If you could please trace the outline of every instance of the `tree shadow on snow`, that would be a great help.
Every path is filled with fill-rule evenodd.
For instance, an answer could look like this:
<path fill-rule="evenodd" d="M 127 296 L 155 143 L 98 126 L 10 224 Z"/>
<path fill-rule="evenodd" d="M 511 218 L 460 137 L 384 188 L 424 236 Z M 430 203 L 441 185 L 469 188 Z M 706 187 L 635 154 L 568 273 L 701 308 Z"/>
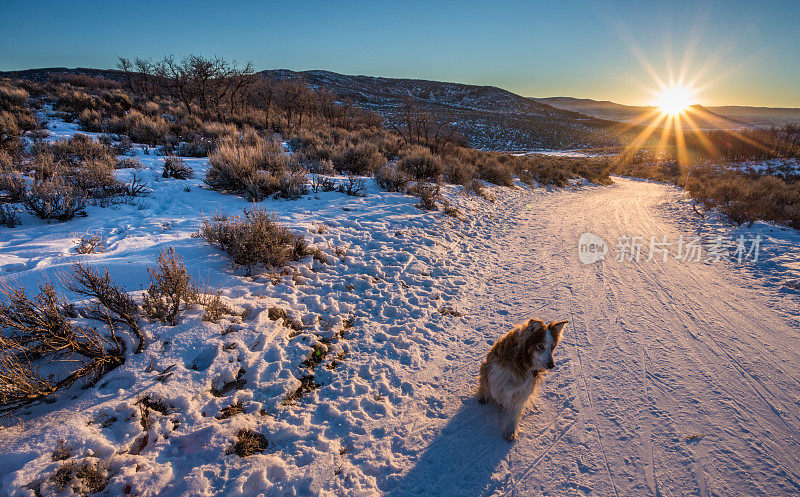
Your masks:
<path fill-rule="evenodd" d="M 480 496 L 492 493 L 492 487 L 506 479 L 491 481 L 499 463 L 504 460 L 514 445 L 503 439 L 499 425 L 499 407 L 492 405 L 480 405 L 474 397 L 466 399 L 459 410 L 442 430 L 438 437 L 429 444 L 414 467 L 400 479 L 397 485 L 389 494 L 393 496 L 416 495 L 461 496 Z"/>

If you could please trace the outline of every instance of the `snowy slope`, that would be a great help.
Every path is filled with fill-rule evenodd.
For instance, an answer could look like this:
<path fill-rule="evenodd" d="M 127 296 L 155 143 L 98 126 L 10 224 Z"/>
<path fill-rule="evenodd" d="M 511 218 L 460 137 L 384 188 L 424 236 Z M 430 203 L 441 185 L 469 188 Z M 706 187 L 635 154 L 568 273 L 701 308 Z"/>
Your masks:
<path fill-rule="evenodd" d="M 799 416 L 798 234 L 760 224 L 735 230 L 709 217 L 699 220 L 677 188 L 616 177 L 614 186 L 543 190 L 491 188 L 495 204 L 447 188 L 445 194 L 465 213 L 465 222 L 415 208 L 413 198 L 371 188 L 365 199 L 330 192 L 297 201 L 267 201 L 262 203 L 329 256 L 328 265 L 307 259 L 293 265 L 288 274 L 245 277 L 217 249 L 192 236 L 203 217 L 217 212 L 240 213 L 246 201 L 203 189 L 200 179 L 181 181 L 158 178 L 163 157 L 141 155 L 153 194 L 139 204 L 90 209 L 88 217 L 61 224 L 44 224 L 26 216 L 22 227 L 0 230 L 1 282 L 35 289 L 37 281 L 54 278 L 76 260 L 110 268 L 111 275 L 133 292 L 148 282 L 145 270 L 163 247 L 174 246 L 195 278 L 222 288 L 225 301 L 247 314 L 213 323 L 201 322 L 199 310 L 187 312 L 178 327 L 147 325 L 153 344 L 87 390 L 75 388 L 54 403 L 33 406 L 16 419 L 5 419 L 0 434 L 0 495 L 34 495 L 31 482 L 48 494 L 47 478 L 63 463 L 50 458 L 59 438 L 65 440 L 77 460 L 104 461 L 110 473 L 108 495 L 678 495 L 780 495 L 800 492 Z M 518 441 L 512 445 L 500 438 L 496 407 L 479 405 L 471 395 L 478 366 L 491 345 L 511 324 L 530 316 L 571 321 L 556 357 L 556 366 L 523 416 Z M 696 236 L 763 236 L 759 262 L 616 261 L 613 246 L 619 235 Z M 283 401 L 309 371 L 301 364 L 317 344 L 330 350 L 313 374 L 321 387 L 287 406 Z M 585 266 L 578 258 L 578 239 L 582 232 L 594 232 L 613 245 L 605 262 Z M 242 427 L 262 432 L 270 443 L 264 453 L 243 458 L 226 452 Z M 147 395 L 171 406 L 144 433 L 135 401 Z M 96 231 L 109 239 L 104 254 L 75 255 L 76 235 Z M 298 333 L 267 317 L 272 306 L 282 307 L 305 328 Z M 243 413 L 219 421 L 222 409 L 241 401 Z M 206 160 L 193 160 L 197 178 L 202 178 Z M 230 385 L 220 397 L 210 393 Z"/>

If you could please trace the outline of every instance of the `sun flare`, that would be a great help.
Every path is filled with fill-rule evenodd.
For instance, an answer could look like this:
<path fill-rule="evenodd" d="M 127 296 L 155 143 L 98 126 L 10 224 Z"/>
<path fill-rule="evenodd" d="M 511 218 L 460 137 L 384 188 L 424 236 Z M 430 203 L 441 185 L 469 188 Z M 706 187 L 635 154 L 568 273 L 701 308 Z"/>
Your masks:
<path fill-rule="evenodd" d="M 693 92 L 689 87 L 680 85 L 674 85 L 662 88 L 661 92 L 657 96 L 657 106 L 662 113 L 672 115 L 676 115 L 681 113 L 690 107 L 693 103 Z"/>

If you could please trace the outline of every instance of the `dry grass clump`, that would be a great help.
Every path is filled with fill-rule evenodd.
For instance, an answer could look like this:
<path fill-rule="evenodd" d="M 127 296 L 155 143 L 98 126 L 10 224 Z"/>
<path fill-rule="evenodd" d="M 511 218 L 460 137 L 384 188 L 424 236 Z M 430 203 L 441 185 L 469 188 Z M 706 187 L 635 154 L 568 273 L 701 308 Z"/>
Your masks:
<path fill-rule="evenodd" d="M 72 447 L 69 446 L 64 439 L 57 439 L 56 447 L 51 455 L 51 459 L 54 461 L 62 461 L 68 459 L 72 456 Z"/>
<path fill-rule="evenodd" d="M 134 109 L 122 116 L 113 118 L 106 123 L 105 130 L 109 132 L 128 136 L 133 142 L 154 145 L 158 145 L 164 142 L 167 136 L 171 132 L 169 123 L 161 116 L 146 115 Z"/>
<path fill-rule="evenodd" d="M 245 209 L 242 216 L 215 215 L 211 220 L 205 220 L 198 234 L 210 243 L 218 245 L 230 255 L 235 265 L 245 267 L 249 276 L 256 267 L 278 268 L 311 253 L 303 237 L 294 233 L 284 225 L 279 223 L 276 216 L 263 209 Z"/>
<path fill-rule="evenodd" d="M 174 156 L 168 156 L 165 161 L 162 173 L 162 177 L 167 178 L 172 178 L 182 180 L 190 179 L 195 175 L 191 167 L 178 157 Z"/>
<path fill-rule="evenodd" d="M 209 159 L 210 166 L 204 181 L 213 189 L 234 194 L 244 194 L 250 201 L 259 201 L 273 194 L 288 198 L 295 198 L 305 193 L 305 173 L 301 170 L 290 171 L 290 158 L 281 151 L 280 143 L 276 141 L 258 140 L 250 143 L 233 140 L 227 140 L 221 143 Z"/>
<path fill-rule="evenodd" d="M 227 419 L 236 415 L 244 413 L 243 403 L 239 401 L 234 404 L 232 404 L 223 408 L 220 413 L 217 417 L 218 420 L 222 420 Z"/>
<path fill-rule="evenodd" d="M 173 326 L 177 324 L 179 312 L 184 308 L 191 306 L 198 301 L 198 292 L 180 257 L 175 252 L 171 247 L 166 250 L 160 251 L 155 268 L 148 268 L 151 282 L 143 296 L 144 300 L 143 307 L 146 314 L 151 318 Z"/>
<path fill-rule="evenodd" d="M 222 301 L 221 294 L 221 290 L 205 289 L 203 292 L 199 293 L 198 298 L 200 305 L 204 308 L 205 312 L 202 318 L 205 321 L 216 322 L 225 315 L 232 315 L 234 312 L 229 305 Z"/>
<path fill-rule="evenodd" d="M 80 463 L 74 461 L 70 461 L 60 466 L 50 477 L 47 482 L 53 485 L 52 491 L 59 494 L 69 487 L 73 495 L 92 495 L 101 492 L 107 487 L 110 476 L 107 469 L 101 463 L 85 460 Z M 42 493 L 42 487 L 45 483 L 39 483 L 39 492 Z"/>
<path fill-rule="evenodd" d="M 266 437 L 262 434 L 249 429 L 242 429 L 237 433 L 237 437 L 231 450 L 240 457 L 245 457 L 263 452 L 267 449 L 268 443 Z"/>

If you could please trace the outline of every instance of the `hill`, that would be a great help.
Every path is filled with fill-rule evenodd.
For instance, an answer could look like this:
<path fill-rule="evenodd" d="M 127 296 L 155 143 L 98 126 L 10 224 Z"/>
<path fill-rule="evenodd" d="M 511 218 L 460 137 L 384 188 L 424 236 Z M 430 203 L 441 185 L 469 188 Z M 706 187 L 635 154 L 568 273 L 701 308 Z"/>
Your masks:
<path fill-rule="evenodd" d="M 360 106 L 376 111 L 390 122 L 396 121 L 407 99 L 411 97 L 419 110 L 430 113 L 436 120 L 448 123 L 469 140 L 472 146 L 479 148 L 512 150 L 546 148 L 577 148 L 594 145 L 606 145 L 614 143 L 618 124 L 535 101 L 494 86 L 482 86 L 414 79 L 383 78 L 359 75 L 353 76 L 318 70 L 299 72 L 284 70 L 273 70 L 258 73 L 274 79 L 299 78 L 315 88 L 324 88 L 343 98 L 348 98 Z"/>
<path fill-rule="evenodd" d="M 342 99 L 349 99 L 359 106 L 377 112 L 391 124 L 397 121 L 407 99 L 411 97 L 417 109 L 430 114 L 434 120 L 448 124 L 469 141 L 470 145 L 477 148 L 501 150 L 528 150 L 544 148 L 575 148 L 616 144 L 619 126 L 617 122 L 587 116 L 577 112 L 562 109 L 521 96 L 494 86 L 481 86 L 413 79 L 403 79 L 345 75 L 321 70 L 297 72 L 284 69 L 261 71 L 258 75 L 276 80 L 295 78 L 303 80 L 316 89 L 327 89 Z M 121 71 L 84 68 L 44 68 L 19 71 L 0 72 L 0 76 L 43 81 L 60 74 L 78 74 L 121 81 L 126 76 Z"/>

